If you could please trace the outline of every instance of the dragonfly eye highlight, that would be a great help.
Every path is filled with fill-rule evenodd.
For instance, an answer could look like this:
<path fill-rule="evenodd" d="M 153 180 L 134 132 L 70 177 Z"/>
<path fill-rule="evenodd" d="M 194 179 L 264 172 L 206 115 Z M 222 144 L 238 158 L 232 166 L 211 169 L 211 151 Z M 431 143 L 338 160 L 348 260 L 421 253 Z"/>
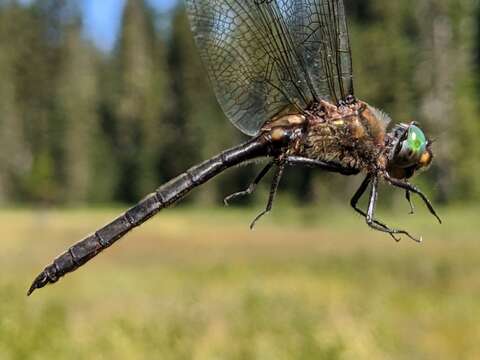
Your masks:
<path fill-rule="evenodd" d="M 406 134 L 406 138 L 400 143 L 400 148 L 397 154 L 395 159 L 395 163 L 399 166 L 406 167 L 414 165 L 418 163 L 426 151 L 427 146 L 428 142 L 425 135 L 422 130 L 418 127 L 414 125 L 410 125 Z"/>
<path fill-rule="evenodd" d="M 414 153 L 419 154 L 423 154 L 426 148 L 427 144 L 427 140 L 422 130 L 418 127 L 412 124 L 409 128 L 407 140 L 409 149 L 413 151 Z"/>

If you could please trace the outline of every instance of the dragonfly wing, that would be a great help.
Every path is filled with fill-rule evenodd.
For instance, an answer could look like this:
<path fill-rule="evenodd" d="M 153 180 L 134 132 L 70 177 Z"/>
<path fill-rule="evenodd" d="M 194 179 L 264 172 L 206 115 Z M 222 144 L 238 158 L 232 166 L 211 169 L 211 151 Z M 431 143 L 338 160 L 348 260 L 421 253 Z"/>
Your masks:
<path fill-rule="evenodd" d="M 351 49 L 344 5 L 343 0 L 300 0 L 292 1 L 284 0 L 285 8 L 289 8 L 286 18 L 297 45 L 297 51 L 302 57 L 316 92 L 321 98 L 337 103 L 341 100 L 346 100 L 349 95 L 354 95 Z"/>
<path fill-rule="evenodd" d="M 342 0 L 186 0 L 187 10 L 200 55 L 206 66 L 218 100 L 222 108 L 232 123 L 247 135 L 255 135 L 264 123 L 287 107 L 296 107 L 300 111 L 321 98 L 333 101 L 337 101 L 353 92 L 349 87 L 347 79 L 351 79 L 351 63 L 344 9 Z"/>

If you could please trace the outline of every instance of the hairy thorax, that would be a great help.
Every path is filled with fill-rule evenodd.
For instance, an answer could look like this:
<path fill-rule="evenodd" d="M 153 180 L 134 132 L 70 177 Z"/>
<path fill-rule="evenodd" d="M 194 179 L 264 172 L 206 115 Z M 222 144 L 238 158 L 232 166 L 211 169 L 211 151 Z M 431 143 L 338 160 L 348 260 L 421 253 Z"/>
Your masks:
<path fill-rule="evenodd" d="M 373 108 L 359 101 L 351 105 L 338 107 L 323 101 L 319 107 L 307 116 L 307 124 L 305 136 L 300 148 L 300 155 L 310 158 L 324 161 L 337 163 L 343 166 L 363 171 L 369 171 L 379 166 L 382 156 L 385 141 L 386 125 Z"/>

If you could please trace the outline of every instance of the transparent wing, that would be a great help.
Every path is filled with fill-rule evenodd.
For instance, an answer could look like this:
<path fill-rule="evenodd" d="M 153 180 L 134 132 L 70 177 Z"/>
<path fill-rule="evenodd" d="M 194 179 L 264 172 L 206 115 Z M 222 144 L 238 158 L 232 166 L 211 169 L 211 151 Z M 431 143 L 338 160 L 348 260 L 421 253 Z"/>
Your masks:
<path fill-rule="evenodd" d="M 264 123 L 287 107 L 295 107 L 301 111 L 320 99 L 336 102 L 353 94 L 351 56 L 343 0 L 186 0 L 187 10 L 200 54 L 206 66 L 218 100 L 224 111 L 235 126 L 248 135 L 255 135 Z"/>
<path fill-rule="evenodd" d="M 315 89 L 321 98 L 336 103 L 342 100 L 346 100 L 349 95 L 354 95 L 351 51 L 345 9 L 343 0 L 296 0 L 292 1 L 284 0 L 285 7 L 290 4 L 291 12 L 287 14 L 287 22 L 294 37 L 297 51 L 302 57 Z"/>

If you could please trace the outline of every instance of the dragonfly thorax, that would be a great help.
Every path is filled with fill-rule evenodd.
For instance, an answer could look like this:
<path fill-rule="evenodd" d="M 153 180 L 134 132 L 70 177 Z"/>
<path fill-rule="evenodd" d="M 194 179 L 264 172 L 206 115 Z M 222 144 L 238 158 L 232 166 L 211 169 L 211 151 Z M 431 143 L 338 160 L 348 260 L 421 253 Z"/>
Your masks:
<path fill-rule="evenodd" d="M 369 172 L 378 167 L 378 163 L 384 151 L 386 134 L 386 124 L 383 119 L 378 116 L 374 108 L 363 102 L 358 101 L 349 105 L 336 106 L 323 101 L 319 110 L 307 117 L 307 127 L 305 131 L 304 141 L 301 147 L 301 155 L 314 159 L 338 164 L 344 167 L 354 169 L 365 172 Z"/>

